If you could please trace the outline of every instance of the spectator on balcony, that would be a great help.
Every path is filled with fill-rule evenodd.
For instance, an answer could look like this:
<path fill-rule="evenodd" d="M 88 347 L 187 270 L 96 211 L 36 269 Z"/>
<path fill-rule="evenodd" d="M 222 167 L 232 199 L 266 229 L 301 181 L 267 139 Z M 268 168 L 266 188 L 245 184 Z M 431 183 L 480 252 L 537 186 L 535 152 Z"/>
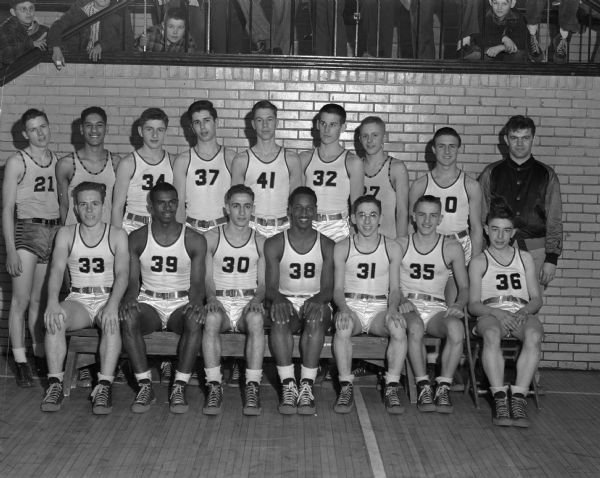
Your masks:
<path fill-rule="evenodd" d="M 185 34 L 187 30 L 186 25 L 185 10 L 178 8 L 171 8 L 166 12 L 164 22 L 159 25 L 154 25 L 148 28 L 147 32 L 136 39 L 136 48 L 140 51 L 156 52 L 189 53 L 195 53 L 197 50 L 196 44 L 188 32 L 187 49 L 186 48 Z"/>
<path fill-rule="evenodd" d="M 52 48 L 52 59 L 58 70 L 64 66 L 65 61 L 62 49 L 63 47 L 72 52 L 86 51 L 92 61 L 96 62 L 100 60 L 103 53 L 119 51 L 133 44 L 133 33 L 130 22 L 124 20 L 122 11 L 111 13 L 93 24 L 82 29 L 67 39 L 63 39 L 63 34 L 70 28 L 79 24 L 109 6 L 112 0 L 76 0 L 73 6 L 60 18 L 51 25 L 48 35 L 48 48 Z"/>
<path fill-rule="evenodd" d="M 0 27 L 0 65 L 13 63 L 20 56 L 30 50 L 37 48 L 43 51 L 46 49 L 46 38 L 48 31 L 48 27 L 39 24 L 34 18 L 35 10 L 35 2 L 32 0 L 9 0 L 11 16 L 4 21 Z"/>
<path fill-rule="evenodd" d="M 485 60 L 490 61 L 519 62 L 527 61 L 527 29 L 525 19 L 518 11 L 514 10 L 516 0 L 489 0 L 491 8 L 486 12 L 484 22 L 482 47 L 484 48 Z"/>
<path fill-rule="evenodd" d="M 452 14 L 458 14 L 458 23 L 459 36 L 456 49 L 456 57 L 468 61 L 479 60 L 481 56 L 481 48 L 475 44 L 473 37 L 478 35 L 480 31 L 479 24 L 479 14 L 482 0 L 411 0 L 410 5 L 412 27 L 416 58 L 421 59 L 435 59 L 435 48 L 433 24 L 433 18 L 435 13 L 440 19 L 442 34 L 451 31 L 453 26 L 447 17 Z M 454 55 L 446 55 L 444 56 L 449 58 Z"/>
<path fill-rule="evenodd" d="M 410 0 L 361 0 L 360 7 L 360 19 L 358 37 L 358 56 L 369 57 L 392 57 L 394 28 L 396 25 L 398 34 L 398 57 L 412 57 L 412 43 L 410 39 L 410 18 L 409 14 Z"/>
<path fill-rule="evenodd" d="M 315 23 L 314 54 L 320 56 L 348 56 L 346 27 L 344 22 L 343 15 L 345 4 L 345 0 L 319 0 L 315 2 Z"/>

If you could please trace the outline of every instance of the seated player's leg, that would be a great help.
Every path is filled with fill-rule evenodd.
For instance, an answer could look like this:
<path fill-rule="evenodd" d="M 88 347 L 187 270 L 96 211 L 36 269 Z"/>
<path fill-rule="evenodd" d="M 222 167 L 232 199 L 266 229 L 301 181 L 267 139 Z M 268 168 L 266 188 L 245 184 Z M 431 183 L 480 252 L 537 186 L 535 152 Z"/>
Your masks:
<path fill-rule="evenodd" d="M 138 303 L 138 310 L 122 322 L 122 337 L 124 347 L 129 357 L 139 388 L 136 398 L 131 407 L 132 412 L 137 413 L 144 413 L 148 411 L 151 404 L 156 401 L 152 387 L 151 380 L 152 376 L 148 364 L 145 344 L 143 336 L 153 332 L 162 330 L 163 324 L 160 316 L 157 310 L 152 306 L 146 303 Z"/>
<path fill-rule="evenodd" d="M 221 413 L 223 396 L 221 368 L 221 342 L 220 333 L 231 330 L 231 323 L 225 311 L 208 312 L 205 319 L 203 332 L 201 341 L 204 360 L 204 368 L 208 390 L 208 394 L 206 402 L 203 408 L 203 413 L 209 415 L 216 415 Z"/>
<path fill-rule="evenodd" d="M 352 409 L 354 404 L 353 393 L 353 384 L 354 376 L 352 373 L 352 344 L 351 337 L 362 333 L 363 327 L 360 318 L 352 317 L 352 323 L 345 327 L 343 327 L 339 320 L 336 318 L 335 330 L 333 342 L 333 348 L 335 357 L 336 365 L 338 369 L 340 386 L 340 393 L 334 406 L 335 413 L 349 413 Z"/>
<path fill-rule="evenodd" d="M 400 414 L 404 412 L 404 407 L 402 404 L 399 393 L 399 383 L 402 370 L 407 353 L 407 335 L 405 327 L 391 320 L 386 322 L 387 309 L 378 313 L 373 320 L 369 328 L 369 333 L 379 336 L 388 336 L 390 338 L 386 355 L 388 366 L 385 377 L 384 402 L 387 412 L 393 414 Z"/>
<path fill-rule="evenodd" d="M 433 391 L 426 370 L 426 351 L 423 340 L 425 332 L 425 325 L 419 313 L 412 311 L 404 315 L 406 320 L 408 336 L 408 354 L 413 370 L 417 387 L 417 407 L 420 412 L 431 412 L 435 411 L 435 406 L 433 402 Z"/>
<path fill-rule="evenodd" d="M 63 390 L 64 368 L 64 364 L 67 348 L 65 335 L 67 331 L 74 330 L 78 330 L 92 326 L 92 319 L 89 313 L 81 303 L 74 301 L 68 300 L 61 303 L 61 306 L 65 312 L 64 327 L 47 330 L 45 340 L 46 355 L 48 364 L 48 386 L 41 405 L 41 410 L 47 412 L 52 412 L 60 410 L 64 395 Z"/>
<path fill-rule="evenodd" d="M 245 351 L 246 363 L 244 402 L 243 411 L 244 415 L 259 415 L 261 411 L 259 391 L 260 384 L 262 377 L 262 368 L 264 353 L 265 342 L 264 335 L 264 313 L 257 311 L 247 311 L 236 321 L 236 328 L 247 336 Z"/>
<path fill-rule="evenodd" d="M 42 296 L 46 296 L 45 286 L 47 271 L 47 263 L 40 263 L 39 260 L 35 267 L 28 310 L 28 328 L 32 338 L 34 355 L 39 358 L 45 357 L 44 346 L 45 339 L 43 321 L 43 309 L 40 314 L 40 306 L 46 307 L 42 302 Z"/>
<path fill-rule="evenodd" d="M 441 375 L 436 378 L 436 391 L 434 401 L 436 407 L 436 411 L 443 413 L 451 413 L 453 409 L 449 394 L 455 372 L 458 366 L 463 351 L 464 331 L 462 320 L 455 317 L 445 317 L 445 312 L 438 312 L 426 322 L 426 331 L 433 336 L 446 339 L 441 359 Z"/>
<path fill-rule="evenodd" d="M 508 407 L 508 403 L 507 388 L 504 384 L 504 359 L 501 348 L 501 340 L 504 335 L 504 329 L 500 321 L 495 316 L 482 316 L 478 320 L 476 328 L 477 334 L 482 337 L 484 342 L 482 354 L 483 367 L 490 384 L 490 390 L 494 399 L 494 405 L 493 424 L 501 426 L 510 426 L 512 423 Z"/>

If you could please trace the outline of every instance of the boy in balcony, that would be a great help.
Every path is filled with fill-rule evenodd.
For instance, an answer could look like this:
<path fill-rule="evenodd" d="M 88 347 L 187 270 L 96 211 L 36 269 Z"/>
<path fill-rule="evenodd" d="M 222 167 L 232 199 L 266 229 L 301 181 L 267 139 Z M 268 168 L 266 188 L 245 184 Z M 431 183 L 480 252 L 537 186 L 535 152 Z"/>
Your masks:
<path fill-rule="evenodd" d="M 159 25 L 153 25 L 143 34 L 136 40 L 136 47 L 139 51 L 158 52 L 185 53 L 195 53 L 197 48 L 193 39 L 188 32 L 187 47 L 186 49 L 185 35 L 187 31 L 186 24 L 186 19 L 184 10 L 179 8 L 171 8 L 166 12 L 164 22 Z"/>
<path fill-rule="evenodd" d="M 46 49 L 46 38 L 48 31 L 48 27 L 39 24 L 34 18 L 35 10 L 35 2 L 31 0 L 10 0 L 9 3 L 11 16 L 0 25 L 0 45 L 2 45 L 0 52 L 0 65 L 13 63 L 20 56 L 30 50 L 37 48 L 43 51 Z"/>

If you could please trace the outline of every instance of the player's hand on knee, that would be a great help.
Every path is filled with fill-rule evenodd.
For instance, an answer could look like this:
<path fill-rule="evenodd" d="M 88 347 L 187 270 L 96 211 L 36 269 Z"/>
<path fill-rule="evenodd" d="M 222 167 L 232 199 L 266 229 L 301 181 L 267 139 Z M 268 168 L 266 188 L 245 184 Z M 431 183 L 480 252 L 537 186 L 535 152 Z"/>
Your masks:
<path fill-rule="evenodd" d="M 205 307 L 201 304 L 192 303 L 188 303 L 185 307 L 183 311 L 184 318 L 187 320 L 192 320 L 200 324 L 204 323 L 206 315 L 205 311 L 206 311 Z"/>
<path fill-rule="evenodd" d="M 449 317 L 460 318 L 464 317 L 464 312 L 463 308 L 456 305 L 456 304 L 452 304 L 454 305 L 449 306 L 445 314 L 444 313 L 444 317 Z"/>
<path fill-rule="evenodd" d="M 105 333 L 115 334 L 119 327 L 119 313 L 118 308 L 113 307 L 106 304 L 101 309 L 98 314 L 98 318 L 100 322 L 102 331 Z"/>
<path fill-rule="evenodd" d="M 336 319 L 335 321 L 336 329 L 345 330 L 353 326 L 353 313 L 348 307 L 347 309 L 341 310 L 336 314 Z"/>
<path fill-rule="evenodd" d="M 409 300 L 406 300 L 400 304 L 398 308 L 400 313 L 402 314 L 406 314 L 412 312 L 417 312 L 417 311 L 413 303 Z"/>
<path fill-rule="evenodd" d="M 304 303 L 303 310 L 304 318 L 307 323 L 312 323 L 323 322 L 324 312 L 324 308 L 326 305 L 319 302 L 312 302 L 308 300 Z"/>
<path fill-rule="evenodd" d="M 406 329 L 406 321 L 404 317 L 399 310 L 388 309 L 385 318 L 385 323 L 388 329 L 392 326 Z"/>
<path fill-rule="evenodd" d="M 208 313 L 219 313 L 223 311 L 224 311 L 223 307 L 221 303 L 217 298 L 216 296 L 212 296 L 207 299 L 207 302 L 205 308 L 205 312 Z"/>
<path fill-rule="evenodd" d="M 130 320 L 135 314 L 140 312 L 139 302 L 134 298 L 124 298 L 119 306 L 119 313 L 118 313 L 120 321 L 126 321 Z"/>
<path fill-rule="evenodd" d="M 293 311 L 293 307 L 290 302 L 286 300 L 286 301 L 273 302 L 271 306 L 271 316 L 272 320 L 275 324 L 282 325 L 289 323 L 292 316 Z"/>
<path fill-rule="evenodd" d="M 8 273 L 11 277 L 17 277 L 21 275 L 22 271 L 22 263 L 20 258 L 16 251 L 12 252 L 7 251 L 6 264 L 6 269 Z"/>
<path fill-rule="evenodd" d="M 44 314 L 44 322 L 45 328 L 53 334 L 62 329 L 65 325 L 66 313 L 62 307 L 56 303 L 52 305 L 48 305 Z"/>
<path fill-rule="evenodd" d="M 251 312 L 260 314 L 264 315 L 265 311 L 263 305 L 261 301 L 255 300 L 254 298 L 248 302 L 244 308 L 243 313 L 244 315 Z"/>

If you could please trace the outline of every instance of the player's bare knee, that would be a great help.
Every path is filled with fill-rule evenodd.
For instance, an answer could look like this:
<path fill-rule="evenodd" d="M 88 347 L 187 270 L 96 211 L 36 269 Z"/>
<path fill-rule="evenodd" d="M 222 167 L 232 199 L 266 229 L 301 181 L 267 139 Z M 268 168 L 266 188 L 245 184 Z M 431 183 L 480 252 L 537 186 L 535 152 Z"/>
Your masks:
<path fill-rule="evenodd" d="M 501 330 L 500 326 L 494 325 L 488 325 L 484 330 L 478 331 L 482 337 L 484 342 L 484 346 L 489 347 L 499 347 L 501 339 L 503 335 L 503 331 Z"/>
<path fill-rule="evenodd" d="M 452 320 L 448 320 L 447 325 L 447 340 L 451 343 L 456 344 L 464 342 L 464 331 L 463 324 L 459 320 L 453 319 Z"/>

